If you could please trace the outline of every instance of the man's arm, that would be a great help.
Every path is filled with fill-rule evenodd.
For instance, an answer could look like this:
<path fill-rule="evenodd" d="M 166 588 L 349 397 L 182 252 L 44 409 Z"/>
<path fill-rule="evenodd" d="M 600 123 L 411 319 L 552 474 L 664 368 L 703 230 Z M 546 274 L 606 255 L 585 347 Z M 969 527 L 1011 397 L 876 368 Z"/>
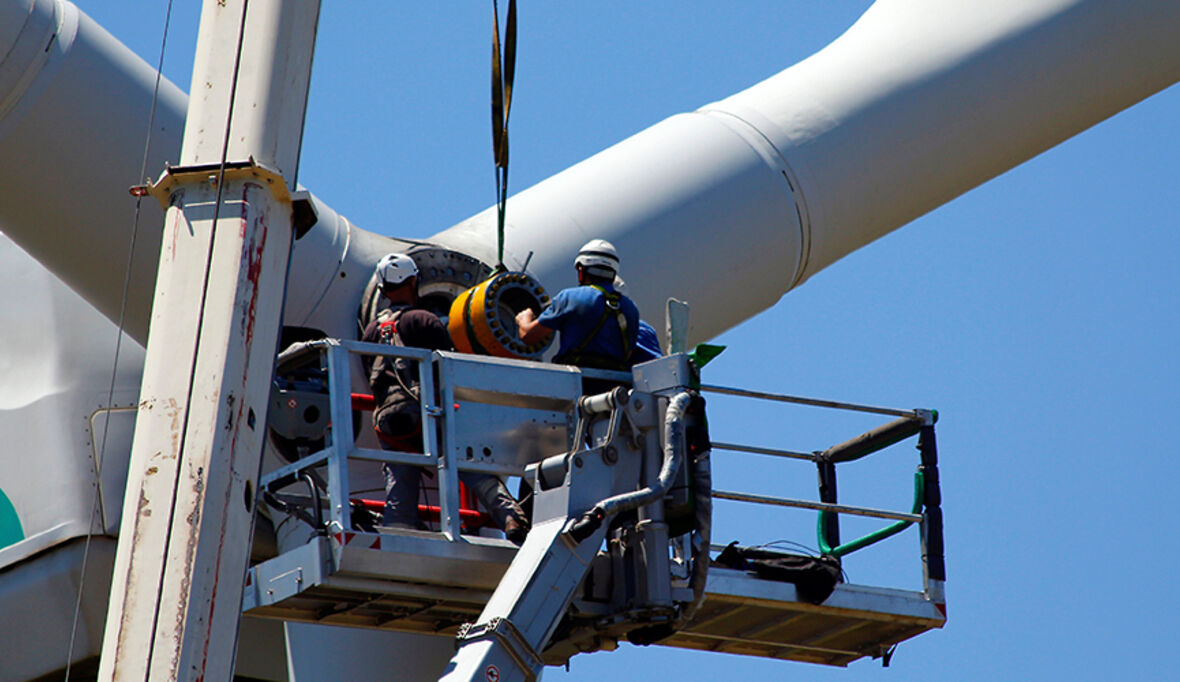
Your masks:
<path fill-rule="evenodd" d="M 520 338 L 525 344 L 532 344 L 541 341 L 552 330 L 544 325 L 538 320 L 534 311 L 530 308 L 527 308 L 516 315 L 516 321 Z"/>

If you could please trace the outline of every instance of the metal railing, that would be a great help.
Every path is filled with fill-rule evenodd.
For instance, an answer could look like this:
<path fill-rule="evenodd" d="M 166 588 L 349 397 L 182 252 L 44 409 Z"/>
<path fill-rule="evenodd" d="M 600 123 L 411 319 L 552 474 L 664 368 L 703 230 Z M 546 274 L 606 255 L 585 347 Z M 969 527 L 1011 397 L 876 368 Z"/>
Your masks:
<path fill-rule="evenodd" d="M 326 526 L 334 531 L 353 530 L 349 483 L 349 461 L 354 460 L 436 467 L 440 464 L 437 430 L 433 425 L 440 412 L 432 403 L 435 393 L 431 351 L 418 349 L 360 342 L 326 339 L 308 344 L 306 352 L 319 358 L 320 368 L 326 372 L 329 413 L 329 424 L 323 448 L 263 475 L 260 479 L 260 488 L 274 491 L 292 482 L 314 467 L 327 466 L 326 490 L 329 503 Z M 423 441 L 422 453 L 369 448 L 358 445 L 354 429 L 352 397 L 352 355 L 379 356 L 408 359 L 416 365 L 420 385 Z M 458 520 L 458 505 L 457 492 L 445 491 L 440 488 L 440 504 L 444 515 L 451 509 Z"/>
<path fill-rule="evenodd" d="M 712 449 L 815 462 L 819 479 L 819 501 L 815 501 L 721 490 L 713 490 L 714 499 L 818 511 L 817 536 L 821 553 L 840 557 L 881 541 L 916 523 L 921 527 L 921 549 L 924 580 L 929 591 L 933 580 L 940 586 L 945 579 L 942 534 L 942 521 L 934 429 L 937 413 L 931 410 L 905 410 L 810 398 L 712 385 L 701 385 L 702 392 L 777 402 L 891 416 L 898 418 L 865 433 L 821 451 L 807 452 L 714 441 Z M 916 435 L 919 436 L 920 461 L 914 480 L 914 499 L 910 512 L 884 510 L 838 503 L 836 491 L 836 464 L 855 461 Z M 895 523 L 847 543 L 840 543 L 839 518 L 841 514 L 890 520 Z"/>
<path fill-rule="evenodd" d="M 518 477 L 531 460 L 566 451 L 574 404 L 580 392 L 582 376 L 594 374 L 562 366 L 360 342 L 326 339 L 306 344 L 304 363 L 318 364 L 326 387 L 329 424 L 323 447 L 261 476 L 260 487 L 271 492 L 300 480 L 303 473 L 315 467 L 327 467 L 323 482 L 329 502 L 325 522 L 332 532 L 354 531 L 349 486 L 350 461 L 405 464 L 433 470 L 438 486 L 439 531 L 450 540 L 458 539 L 464 526 L 460 500 L 459 470 Z M 358 357 L 405 359 L 415 364 L 419 385 L 422 431 L 421 452 L 401 451 L 361 445 L 354 427 L 354 391 L 369 392 L 367 379 L 354 371 Z M 614 378 L 621 373 L 602 373 Z"/>

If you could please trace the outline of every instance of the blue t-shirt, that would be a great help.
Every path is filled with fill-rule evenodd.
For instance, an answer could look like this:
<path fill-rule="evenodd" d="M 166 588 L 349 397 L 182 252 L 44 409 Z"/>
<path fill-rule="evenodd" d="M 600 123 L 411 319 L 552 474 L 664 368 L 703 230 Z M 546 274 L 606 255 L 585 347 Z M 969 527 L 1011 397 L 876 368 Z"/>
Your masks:
<path fill-rule="evenodd" d="M 645 321 L 640 320 L 637 334 L 636 345 L 631 358 L 632 364 L 638 364 L 659 358 L 663 356 L 658 335 L 654 328 Z"/>
<path fill-rule="evenodd" d="M 579 345 L 594 330 L 603 314 L 605 303 L 605 296 L 597 287 L 587 285 L 565 289 L 559 292 L 537 320 L 547 328 L 560 332 L 558 357 L 564 356 Z M 611 312 L 593 339 L 581 349 L 580 354 L 602 356 L 623 361 L 623 345 L 617 315 Z M 628 297 L 620 296 L 620 308 L 627 323 L 628 348 L 635 349 L 639 325 L 638 309 Z M 605 286 L 605 291 L 613 291 L 613 287 Z"/>

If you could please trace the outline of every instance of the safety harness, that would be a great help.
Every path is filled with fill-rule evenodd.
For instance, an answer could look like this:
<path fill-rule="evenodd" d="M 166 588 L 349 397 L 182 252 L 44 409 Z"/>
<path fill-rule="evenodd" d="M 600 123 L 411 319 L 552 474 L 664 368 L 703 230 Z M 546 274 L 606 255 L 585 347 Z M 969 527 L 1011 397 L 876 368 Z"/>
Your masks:
<path fill-rule="evenodd" d="M 404 360 L 379 356 L 374 359 L 370 374 L 370 385 L 374 388 L 375 398 L 379 405 L 384 401 L 389 392 L 398 388 L 414 401 L 418 401 L 418 383 L 409 372 L 409 366 Z M 401 316 L 409 308 L 401 308 L 396 310 L 384 309 L 378 313 L 378 343 L 384 345 L 405 346 L 398 332 L 397 326 Z M 391 377 L 398 386 L 389 385 Z M 379 386 L 383 395 L 377 396 Z"/>
<path fill-rule="evenodd" d="M 388 309 L 382 310 L 378 315 L 378 331 L 379 343 L 391 345 L 403 345 L 397 331 L 397 322 L 405 308 L 394 311 Z"/>
<path fill-rule="evenodd" d="M 608 291 L 600 285 L 591 285 L 603 295 L 604 303 L 602 314 L 591 331 L 585 335 L 579 344 L 553 360 L 558 363 L 602 369 L 622 371 L 629 369 L 629 361 L 633 350 L 630 343 L 627 320 L 621 306 L 622 295 L 618 292 Z M 618 359 L 598 353 L 585 353 L 585 348 L 593 341 L 612 314 L 617 320 L 622 342 L 622 357 Z"/>
<path fill-rule="evenodd" d="M 393 358 L 379 356 L 374 359 L 370 374 L 370 384 L 373 390 L 376 406 L 373 412 L 373 426 L 379 440 L 387 446 L 400 451 L 421 452 L 421 425 L 418 416 L 420 409 L 420 386 L 408 362 L 403 358 Z M 395 310 L 386 309 L 378 312 L 377 342 L 384 345 L 405 346 L 398 330 L 398 322 L 408 307 Z"/>

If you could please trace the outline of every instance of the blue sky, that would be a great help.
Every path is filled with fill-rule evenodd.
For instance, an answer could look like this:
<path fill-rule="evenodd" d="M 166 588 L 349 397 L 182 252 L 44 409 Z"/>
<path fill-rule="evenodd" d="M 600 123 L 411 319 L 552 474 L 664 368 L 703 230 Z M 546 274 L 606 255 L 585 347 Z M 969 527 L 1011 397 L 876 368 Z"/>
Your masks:
<path fill-rule="evenodd" d="M 881 405 L 937 408 L 946 526 L 948 625 L 902 645 L 887 670 L 868 660 L 840 669 L 654 647 L 574 658 L 571 672 L 549 669 L 546 680 L 632 679 L 657 675 L 675 679 L 1161 679 L 1169 677 L 1170 645 L 1180 627 L 1180 595 L 1171 578 L 1180 547 L 1174 513 L 1179 471 L 1175 443 L 1180 336 L 1180 182 L 1180 91 L 1172 87 L 834 264 L 759 316 L 716 339 L 730 348 L 706 371 L 705 382 Z M 360 227 L 395 236 L 426 238 L 494 202 L 488 103 L 490 3 L 328 2 L 323 4 L 300 181 Z M 840 35 L 871 3 L 805 1 L 539 3 L 522 0 L 517 80 L 511 124 L 511 191 L 516 192 L 670 115 L 722 98 L 801 60 Z M 717 398 L 709 414 L 715 439 L 805 450 L 820 449 L 875 424 L 804 409 L 771 411 Z M 843 502 L 900 509 L 908 506 L 914 450 L 901 445 L 840 479 Z M 718 453 L 714 471 L 718 488 L 814 497 L 814 473 L 804 466 Z M 157 62 L 165 2 L 90 0 L 79 5 L 151 63 Z M 814 546 L 813 517 L 732 506 L 718 510 L 718 536 L 751 544 L 784 538 Z M 913 530 L 845 562 L 852 582 L 904 587 L 918 586 L 917 538 Z M 197 3 L 176 3 L 164 73 L 187 90 L 196 30 Z"/>

